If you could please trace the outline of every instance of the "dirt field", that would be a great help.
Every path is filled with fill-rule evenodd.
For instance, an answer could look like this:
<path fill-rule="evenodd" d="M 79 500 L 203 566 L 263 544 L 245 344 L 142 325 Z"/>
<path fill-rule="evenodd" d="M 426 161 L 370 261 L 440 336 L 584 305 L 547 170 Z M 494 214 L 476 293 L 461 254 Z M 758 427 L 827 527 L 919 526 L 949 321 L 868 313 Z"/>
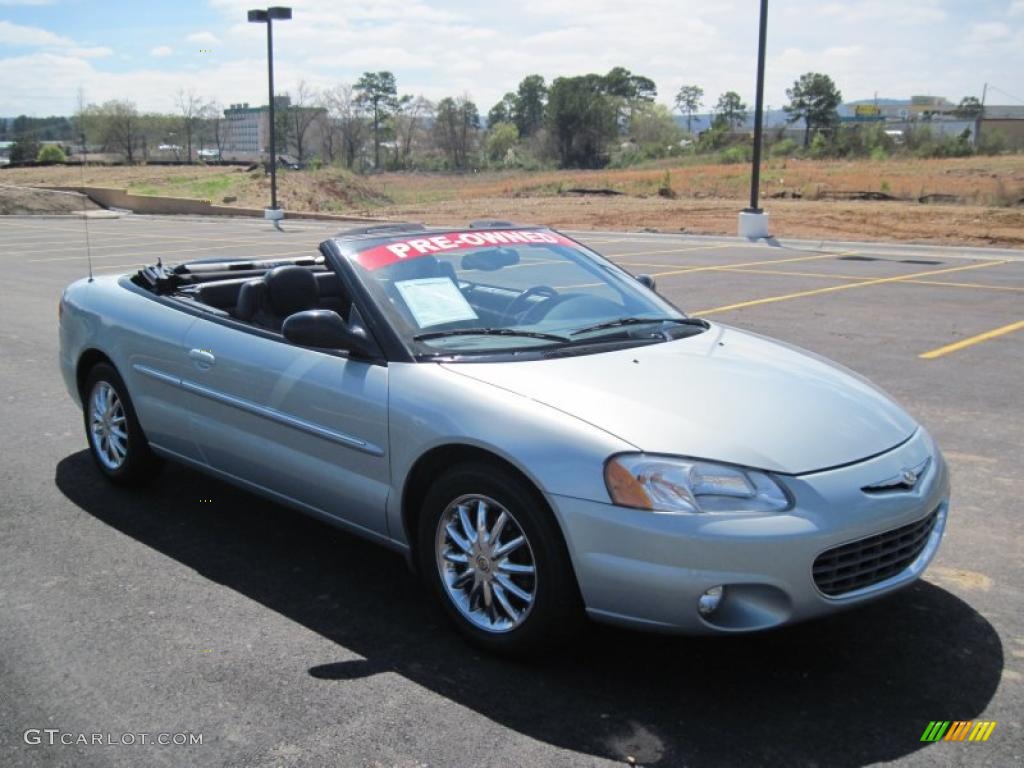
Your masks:
<path fill-rule="evenodd" d="M 82 195 L 72 193 L 31 189 L 0 184 L 0 215 L 72 214 L 100 209 L 92 200 Z"/>
<path fill-rule="evenodd" d="M 390 173 L 361 177 L 334 169 L 279 173 L 279 201 L 289 210 L 353 213 L 453 224 L 480 217 L 510 218 L 564 227 L 603 229 L 649 229 L 706 234 L 735 234 L 736 212 L 747 203 L 749 166 L 676 162 L 672 165 L 598 171 L 487 172 L 462 174 Z M 934 160 L 892 159 L 885 161 L 820 161 L 777 159 L 768 162 L 762 174 L 763 206 L 772 214 L 772 232 L 781 237 L 956 243 L 1024 247 L 1024 155 Z M 208 199 L 213 202 L 259 207 L 269 198 L 269 179 L 259 170 L 248 172 L 239 167 L 87 167 L 84 183 L 125 188 L 136 193 Z M 81 170 L 73 167 L 10 169 L 0 172 L 0 185 L 82 184 Z"/>

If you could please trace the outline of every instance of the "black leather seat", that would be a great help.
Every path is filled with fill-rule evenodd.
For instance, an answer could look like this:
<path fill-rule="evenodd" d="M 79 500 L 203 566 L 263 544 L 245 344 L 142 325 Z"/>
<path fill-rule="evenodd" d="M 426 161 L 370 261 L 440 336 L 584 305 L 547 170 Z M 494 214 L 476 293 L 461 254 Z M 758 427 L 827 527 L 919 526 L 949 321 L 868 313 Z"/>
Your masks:
<path fill-rule="evenodd" d="M 316 277 L 310 270 L 298 266 L 286 265 L 273 268 L 262 278 L 246 282 L 240 290 L 235 315 L 240 319 L 271 330 L 280 331 L 282 324 L 287 317 L 297 312 L 319 308 L 319 296 Z"/>

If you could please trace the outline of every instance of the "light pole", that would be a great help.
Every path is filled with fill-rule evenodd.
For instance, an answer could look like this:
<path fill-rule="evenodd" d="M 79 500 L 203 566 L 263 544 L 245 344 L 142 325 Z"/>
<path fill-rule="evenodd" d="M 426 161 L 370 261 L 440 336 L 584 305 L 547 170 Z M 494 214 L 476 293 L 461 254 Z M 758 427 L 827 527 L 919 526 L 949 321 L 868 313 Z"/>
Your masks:
<path fill-rule="evenodd" d="M 760 0 L 759 41 L 754 122 L 754 142 L 752 158 L 752 170 L 750 196 L 750 206 L 739 214 L 739 236 L 751 238 L 762 238 L 768 236 L 768 215 L 759 206 L 759 190 L 761 157 L 763 141 L 763 111 L 766 37 L 768 0 Z"/>
<path fill-rule="evenodd" d="M 265 23 L 267 28 L 268 79 L 269 93 L 269 146 L 271 181 L 271 207 L 265 211 L 265 218 L 276 222 L 284 217 L 277 204 L 276 179 L 275 113 L 273 75 L 273 36 L 272 29 L 274 20 L 288 20 L 292 18 L 292 9 L 287 7 L 270 7 L 264 10 L 248 10 L 248 21 L 254 23 Z"/>

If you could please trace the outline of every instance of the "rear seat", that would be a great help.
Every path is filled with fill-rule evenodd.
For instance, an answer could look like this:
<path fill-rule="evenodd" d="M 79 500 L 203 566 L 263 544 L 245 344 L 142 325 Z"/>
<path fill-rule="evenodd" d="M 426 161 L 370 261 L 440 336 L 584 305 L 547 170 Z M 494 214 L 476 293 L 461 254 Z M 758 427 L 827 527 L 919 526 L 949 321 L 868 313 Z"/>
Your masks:
<path fill-rule="evenodd" d="M 197 289 L 198 300 L 203 304 L 225 310 L 232 310 L 238 305 L 238 298 L 242 285 L 255 278 L 248 278 L 213 281 L 200 284 Z M 316 278 L 319 298 L 318 308 L 334 310 L 343 316 L 347 315 L 351 302 L 346 295 L 341 281 L 333 271 L 313 272 Z"/>

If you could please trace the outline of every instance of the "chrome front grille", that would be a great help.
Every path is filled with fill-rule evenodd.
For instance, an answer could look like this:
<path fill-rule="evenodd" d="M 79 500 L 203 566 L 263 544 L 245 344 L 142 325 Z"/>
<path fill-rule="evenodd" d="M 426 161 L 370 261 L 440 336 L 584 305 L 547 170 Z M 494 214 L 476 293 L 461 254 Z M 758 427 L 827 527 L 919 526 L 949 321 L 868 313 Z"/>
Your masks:
<path fill-rule="evenodd" d="M 936 522 L 939 509 L 935 509 L 931 514 L 919 521 L 827 550 L 816 559 L 813 566 L 813 578 L 818 589 L 827 596 L 836 597 L 879 583 L 901 572 L 915 560 L 925 547 Z"/>

